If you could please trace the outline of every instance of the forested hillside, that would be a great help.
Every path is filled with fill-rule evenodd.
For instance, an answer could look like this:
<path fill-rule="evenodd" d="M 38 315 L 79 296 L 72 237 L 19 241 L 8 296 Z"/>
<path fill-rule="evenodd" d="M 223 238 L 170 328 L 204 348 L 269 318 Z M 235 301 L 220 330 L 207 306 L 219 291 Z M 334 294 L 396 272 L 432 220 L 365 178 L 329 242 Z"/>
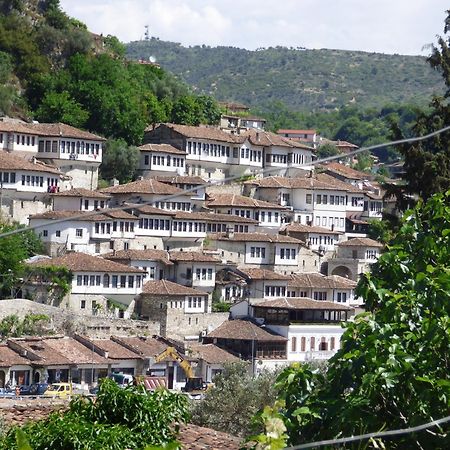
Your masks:
<path fill-rule="evenodd" d="M 230 47 L 220 47 L 196 46 L 187 48 L 172 42 L 166 42 L 153 38 L 148 41 L 138 41 L 127 44 L 127 54 L 133 59 L 155 57 L 162 66 L 178 75 L 199 92 L 212 95 L 219 100 L 233 100 L 242 102 L 252 107 L 267 109 L 267 105 L 276 100 L 282 101 L 289 109 L 297 111 L 328 110 L 347 105 L 354 105 L 362 108 L 383 106 L 389 103 L 410 103 L 422 106 L 428 104 L 433 93 L 443 93 L 443 84 L 440 75 L 431 69 L 424 57 L 380 54 L 351 51 L 321 49 L 317 50 L 293 49 L 281 47 L 262 49 L 254 51 Z"/>
<path fill-rule="evenodd" d="M 192 124 L 217 121 L 219 112 L 216 104 L 211 98 L 192 94 L 188 87 L 166 71 L 152 65 L 131 62 L 126 59 L 124 46 L 113 36 L 100 37 L 89 32 L 84 24 L 66 15 L 61 9 L 58 0 L 0 0 L 0 114 L 51 122 L 60 121 L 96 132 L 110 138 L 123 138 L 130 144 L 140 144 L 145 126 L 158 121 L 169 121 Z"/>

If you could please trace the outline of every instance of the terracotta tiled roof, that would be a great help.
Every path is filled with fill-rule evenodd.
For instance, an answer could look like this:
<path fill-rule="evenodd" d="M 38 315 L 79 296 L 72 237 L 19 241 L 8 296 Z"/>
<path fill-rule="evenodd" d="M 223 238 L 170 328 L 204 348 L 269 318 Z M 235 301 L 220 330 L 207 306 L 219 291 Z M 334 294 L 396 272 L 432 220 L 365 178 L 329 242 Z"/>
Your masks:
<path fill-rule="evenodd" d="M 151 337 L 140 337 L 130 336 L 124 337 L 120 336 L 113 336 L 111 339 L 121 345 L 132 350 L 132 351 L 145 358 L 153 357 L 159 354 L 165 350 L 168 346 L 167 344 L 155 338 Z"/>
<path fill-rule="evenodd" d="M 48 136 L 72 138 L 89 140 L 96 141 L 106 141 L 106 139 L 100 136 L 94 134 L 71 126 L 66 124 L 60 123 L 33 123 L 28 126 L 40 136 Z"/>
<path fill-rule="evenodd" d="M 277 134 L 315 134 L 316 132 L 316 130 L 312 129 L 301 130 L 295 129 L 281 129 L 277 131 Z"/>
<path fill-rule="evenodd" d="M 72 188 L 72 189 L 51 194 L 52 196 L 61 197 L 77 197 L 92 198 L 109 199 L 110 196 L 98 191 L 95 191 L 82 188 Z"/>
<path fill-rule="evenodd" d="M 356 237 L 358 238 L 352 238 L 346 241 L 339 243 L 340 248 L 341 247 L 353 246 L 366 247 L 377 247 L 382 248 L 383 244 L 379 242 L 369 238 L 362 238 Z"/>
<path fill-rule="evenodd" d="M 119 194 L 133 194 L 138 193 L 145 194 L 168 195 L 177 194 L 184 195 L 188 195 L 184 190 L 168 184 L 159 182 L 153 179 L 143 179 L 121 185 L 115 186 L 111 186 L 100 191 L 104 193 Z"/>
<path fill-rule="evenodd" d="M 134 352 L 114 341 L 109 339 L 87 339 L 88 341 L 93 343 L 97 348 L 104 352 L 107 352 L 107 358 L 116 360 L 125 359 L 140 359 L 142 358 L 139 354 Z"/>
<path fill-rule="evenodd" d="M 334 190 L 350 192 L 359 192 L 363 193 L 363 191 L 349 183 L 344 183 L 329 175 L 322 173 L 318 173 L 311 176 L 306 176 L 292 178 L 288 178 L 276 176 L 260 178 L 261 179 L 253 180 L 245 183 L 257 185 L 260 188 L 274 188 L 297 189 L 326 190 Z"/>
<path fill-rule="evenodd" d="M 213 344 L 204 344 L 202 345 L 196 345 L 191 347 L 190 349 L 192 353 L 189 355 L 194 358 L 203 360 L 210 364 L 220 364 L 239 361 L 239 358 L 233 355 L 227 351 Z"/>
<path fill-rule="evenodd" d="M 298 273 L 290 275 L 291 279 L 288 284 L 290 286 L 304 288 L 302 287 L 315 288 L 335 289 L 337 288 L 350 289 L 354 289 L 357 284 L 355 281 L 342 277 L 336 275 L 330 276 L 326 276 L 319 273 Z"/>
<path fill-rule="evenodd" d="M 278 280 L 282 281 L 286 280 L 290 280 L 289 276 L 275 272 L 271 270 L 256 268 L 252 268 L 240 267 L 239 270 L 248 276 L 251 280 Z"/>
<path fill-rule="evenodd" d="M 259 242 L 280 243 L 303 244 L 303 241 L 290 236 L 276 234 L 260 233 L 256 232 L 252 233 L 241 233 L 233 232 L 231 233 L 214 233 L 208 234 L 208 238 L 212 240 L 226 241 L 247 242 Z"/>
<path fill-rule="evenodd" d="M 61 353 L 74 364 L 108 364 L 108 360 L 94 352 L 75 339 L 68 337 L 62 337 L 60 338 L 53 338 L 45 339 L 45 344 L 52 348 L 55 351 Z"/>
<path fill-rule="evenodd" d="M 27 123 L 23 123 L 16 121 L 6 121 L 0 120 L 0 132 L 13 133 L 18 133 L 25 134 L 36 135 L 39 134 L 28 125 L 31 125 Z"/>
<path fill-rule="evenodd" d="M 241 448 L 240 439 L 225 433 L 191 424 L 189 424 L 180 426 L 179 436 L 177 438 L 180 442 L 184 450 L 237 450 Z"/>
<path fill-rule="evenodd" d="M 174 265 L 169 259 L 168 254 L 165 250 L 150 249 L 132 250 L 121 250 L 102 255 L 105 259 L 114 260 L 139 260 L 158 261 L 162 262 L 167 265 Z"/>
<path fill-rule="evenodd" d="M 252 305 L 253 307 L 262 308 L 276 308 L 292 310 L 332 310 L 353 311 L 353 308 L 337 303 L 332 302 L 315 300 L 303 297 L 293 298 L 295 297 L 283 298 L 263 301 Z"/>
<path fill-rule="evenodd" d="M 48 259 L 39 260 L 29 264 L 30 265 L 38 267 L 58 266 L 65 267 L 74 272 L 101 272 L 124 273 L 134 273 L 141 274 L 145 273 L 144 271 L 96 256 L 94 256 L 79 252 L 69 252 L 62 256 Z"/>
<path fill-rule="evenodd" d="M 100 211 L 75 211 L 71 210 L 67 211 L 66 210 L 56 211 L 48 211 L 30 216 L 29 219 L 42 219 L 49 220 L 70 219 L 80 221 L 109 221 L 113 219 L 139 220 L 137 217 L 124 211 L 104 209 Z"/>
<path fill-rule="evenodd" d="M 232 135 L 223 131 L 218 128 L 210 126 L 197 126 L 181 125 L 169 123 L 164 123 L 157 126 L 160 127 L 166 127 L 178 133 L 187 138 L 194 138 L 198 139 L 211 140 L 228 143 L 234 144 L 239 141 Z M 148 126 L 145 131 L 149 132 L 153 130 L 153 126 Z"/>
<path fill-rule="evenodd" d="M 338 231 L 333 231 L 329 229 L 324 228 L 317 226 L 312 226 L 301 224 L 297 222 L 293 222 L 285 226 L 283 230 L 285 230 L 289 232 L 306 233 L 328 234 L 332 234 L 339 235 L 343 233 Z"/>
<path fill-rule="evenodd" d="M 312 151 L 312 148 L 293 140 L 268 131 L 250 129 L 246 132 L 242 133 L 238 135 L 241 139 L 242 143 L 246 138 L 252 145 L 256 146 L 271 147 L 271 146 L 293 148 L 300 148 Z"/>
<path fill-rule="evenodd" d="M 353 169 L 350 167 L 340 163 L 334 162 L 330 162 L 322 167 L 328 172 L 337 174 L 345 177 L 349 179 L 358 180 L 364 180 L 370 178 L 370 174 Z"/>
<path fill-rule="evenodd" d="M 156 152 L 174 154 L 182 155 L 186 155 L 186 152 L 183 151 L 176 148 L 169 144 L 144 144 L 146 145 L 139 146 L 138 149 L 143 152 Z"/>
<path fill-rule="evenodd" d="M 13 365 L 29 365 L 30 361 L 23 357 L 13 350 L 6 344 L 0 344 L 0 367 L 9 367 Z M 0 126 L 2 123 L 0 121 Z M 1 132 L 2 131 L 0 127 Z"/>
<path fill-rule="evenodd" d="M 200 252 L 178 251 L 171 251 L 169 255 L 170 260 L 174 262 L 199 262 L 212 263 L 216 264 L 221 261 L 209 255 Z"/>
<path fill-rule="evenodd" d="M 217 328 L 208 334 L 208 338 L 231 339 L 266 342 L 284 342 L 288 340 L 286 338 L 277 334 L 270 332 L 266 329 L 264 329 L 250 321 L 244 320 L 229 320 L 224 322 Z"/>
<path fill-rule="evenodd" d="M 236 207 L 255 208 L 270 209 L 285 210 L 286 208 L 280 205 L 244 196 L 233 194 L 215 194 L 211 195 L 209 200 L 207 200 L 207 206 L 212 208 L 217 207 Z"/>
<path fill-rule="evenodd" d="M 171 184 L 182 184 L 197 185 L 201 185 L 205 184 L 205 180 L 202 178 L 198 176 L 191 176 L 185 175 L 183 176 L 154 176 L 153 178 L 161 182 Z"/>
<path fill-rule="evenodd" d="M 7 171 L 28 171 L 49 173 L 57 175 L 61 175 L 61 172 L 56 168 L 45 164 L 36 160 L 33 162 L 19 156 L 9 153 L 5 151 L 0 151 L 0 170 Z"/>
<path fill-rule="evenodd" d="M 56 350 L 47 343 L 47 339 L 43 339 L 38 337 L 32 338 L 16 338 L 8 340 L 9 345 L 13 348 L 20 345 L 20 349 L 37 355 L 39 359 L 32 362 L 32 364 L 57 365 L 66 365 L 71 364 L 71 360 L 62 353 Z"/>
<path fill-rule="evenodd" d="M 203 296 L 207 295 L 206 293 L 189 287 L 185 286 L 166 280 L 160 280 L 158 281 L 149 281 L 144 285 L 142 290 L 142 294 L 148 294 L 166 296 L 183 296 L 192 295 L 199 296 L 199 295 Z"/>

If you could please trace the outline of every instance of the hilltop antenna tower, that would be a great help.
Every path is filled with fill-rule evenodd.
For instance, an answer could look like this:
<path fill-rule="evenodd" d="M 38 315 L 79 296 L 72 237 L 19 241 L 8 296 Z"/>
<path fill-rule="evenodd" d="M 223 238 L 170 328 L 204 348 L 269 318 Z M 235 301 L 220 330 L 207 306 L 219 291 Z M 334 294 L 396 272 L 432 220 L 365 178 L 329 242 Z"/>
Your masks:
<path fill-rule="evenodd" d="M 144 38 L 145 41 L 149 41 L 150 40 L 149 31 L 149 25 L 145 25 L 145 29 Z"/>

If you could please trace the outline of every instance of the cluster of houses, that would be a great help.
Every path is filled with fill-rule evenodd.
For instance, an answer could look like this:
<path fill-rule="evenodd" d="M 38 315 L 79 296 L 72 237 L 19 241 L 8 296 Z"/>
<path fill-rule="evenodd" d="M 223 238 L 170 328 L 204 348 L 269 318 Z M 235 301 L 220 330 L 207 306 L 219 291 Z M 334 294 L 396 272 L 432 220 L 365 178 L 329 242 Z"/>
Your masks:
<path fill-rule="evenodd" d="M 104 138 L 63 124 L 36 124 L 4 119 L 0 124 L 0 212 L 2 216 L 33 227 L 44 242 L 48 254 L 29 262 L 30 275 L 20 288 L 23 297 L 69 309 L 79 314 L 151 320 L 159 322 L 161 339 L 174 339 L 188 346 L 213 346 L 226 359 L 237 357 L 251 361 L 255 371 L 292 362 L 327 359 L 337 351 L 344 321 L 350 320 L 362 303 L 354 292 L 358 279 L 379 256 L 383 246 L 366 235 L 370 221 L 379 219 L 387 207 L 381 187 L 367 175 L 339 162 L 316 165 L 314 146 L 305 141 L 308 137 L 287 129 L 277 134 L 263 130 L 264 120 L 225 114 L 220 127 L 179 125 L 166 123 L 150 126 L 144 133 L 137 180 L 126 184 L 112 180 L 109 187 L 97 190 L 98 168 L 102 161 Z M 56 301 L 41 278 L 40 267 L 63 266 L 72 272 L 71 290 L 63 300 Z M 102 362 L 76 368 L 90 381 L 95 371 L 132 368 L 115 365 L 92 346 L 90 354 Z M 85 341 L 61 338 L 66 344 L 89 349 Z M 9 341 L 1 351 L 12 353 L 22 344 Z M 38 365 L 34 361 L 30 368 L 22 370 L 35 380 Z"/>

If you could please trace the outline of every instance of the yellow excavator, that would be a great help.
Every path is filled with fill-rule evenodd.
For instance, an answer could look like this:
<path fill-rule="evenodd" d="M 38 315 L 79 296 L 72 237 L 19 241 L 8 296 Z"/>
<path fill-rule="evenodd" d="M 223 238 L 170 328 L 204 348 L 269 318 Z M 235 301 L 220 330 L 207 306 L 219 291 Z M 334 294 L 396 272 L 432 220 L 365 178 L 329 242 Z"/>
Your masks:
<path fill-rule="evenodd" d="M 201 377 L 196 377 L 193 369 L 191 365 L 188 360 L 183 357 L 174 347 L 166 347 L 168 348 L 155 357 L 155 363 L 158 363 L 162 361 L 167 358 L 169 358 L 177 362 L 184 372 L 186 377 L 186 384 L 182 391 L 191 393 L 195 391 L 202 391 L 206 390 L 206 385 Z"/>

